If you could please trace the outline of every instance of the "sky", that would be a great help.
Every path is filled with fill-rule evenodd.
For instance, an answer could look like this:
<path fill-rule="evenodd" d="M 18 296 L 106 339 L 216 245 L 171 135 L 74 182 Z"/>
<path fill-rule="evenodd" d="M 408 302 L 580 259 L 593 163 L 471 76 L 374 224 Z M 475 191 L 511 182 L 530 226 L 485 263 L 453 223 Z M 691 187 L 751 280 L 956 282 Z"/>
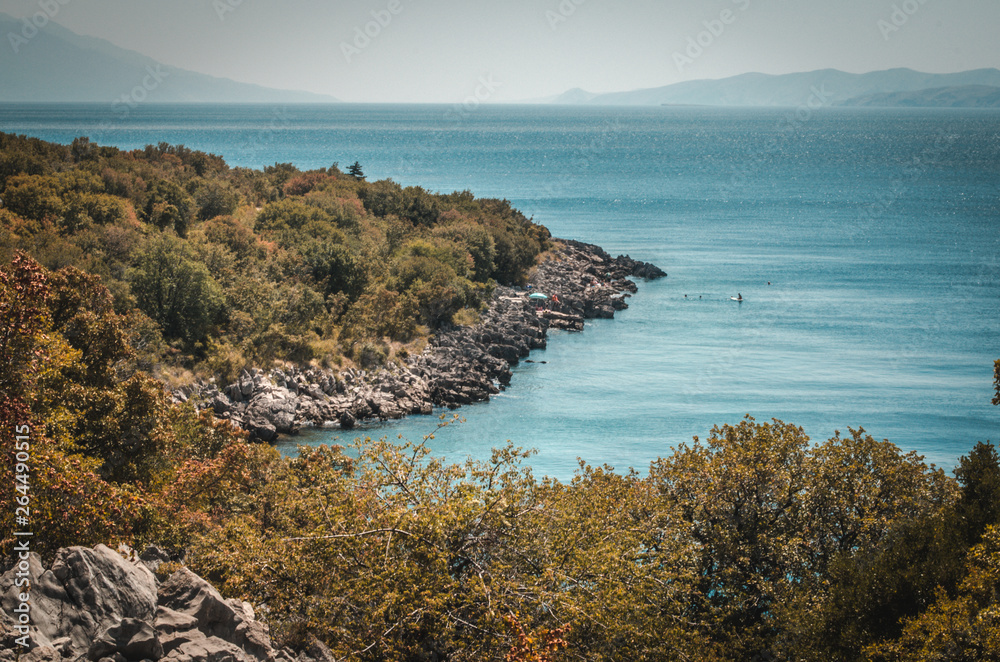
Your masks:
<path fill-rule="evenodd" d="M 578 86 L 592 92 L 610 92 L 662 86 L 687 80 L 721 78 L 751 71 L 776 74 L 831 68 L 858 73 L 904 66 L 933 74 L 1000 66 L 1000 2 L 994 0 L 383 0 L 0 0 L 0 10 L 16 17 L 29 16 L 48 7 L 56 22 L 80 34 L 98 37 L 176 67 L 270 87 L 316 92 L 355 102 L 460 102 L 475 94 L 484 102 L 514 102 L 548 97 Z"/>

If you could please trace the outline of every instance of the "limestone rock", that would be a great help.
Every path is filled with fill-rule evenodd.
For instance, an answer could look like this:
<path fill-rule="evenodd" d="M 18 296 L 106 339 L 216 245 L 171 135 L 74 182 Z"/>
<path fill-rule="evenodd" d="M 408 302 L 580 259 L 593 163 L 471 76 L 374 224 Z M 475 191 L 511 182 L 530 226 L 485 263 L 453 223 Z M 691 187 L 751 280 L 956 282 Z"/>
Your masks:
<path fill-rule="evenodd" d="M 141 560 L 133 564 L 105 546 L 93 549 L 73 548 L 59 550 L 51 568 L 44 568 L 38 556 L 33 554 L 23 561 L 26 569 L 15 566 L 0 577 L 0 662 L 62 662 L 66 660 L 98 662 L 208 662 L 329 662 L 333 659 L 324 645 L 315 640 L 297 658 L 293 652 L 273 648 L 266 626 L 256 620 L 252 606 L 239 600 L 226 600 L 210 585 L 185 567 L 176 572 L 156 590 L 155 578 L 145 564 L 166 560 L 166 554 L 157 548 L 148 548 Z M 15 646 L 16 631 L 10 615 L 19 602 L 17 591 L 25 590 L 15 585 L 18 571 L 31 579 L 32 650 L 25 652 Z"/>
<path fill-rule="evenodd" d="M 102 544 L 93 549 L 74 547 L 59 550 L 50 569 L 44 569 L 37 554 L 31 554 L 27 562 L 31 588 L 31 639 L 36 646 L 85 653 L 93 640 L 103 631 L 127 618 L 150 620 L 156 611 L 156 579 L 145 566 L 133 564 Z M 8 629 L 14 625 L 10 615 L 19 602 L 18 595 L 23 589 L 16 586 L 18 567 L 16 566 L 0 577 L 0 620 Z"/>
<path fill-rule="evenodd" d="M 106 629 L 98 636 L 87 652 L 87 658 L 93 662 L 119 653 L 131 662 L 139 662 L 145 660 L 158 660 L 162 657 L 164 652 L 156 631 L 150 623 L 132 618 L 125 618 L 121 622 Z"/>
<path fill-rule="evenodd" d="M 276 655 L 264 625 L 254 620 L 252 610 L 243 603 L 228 602 L 208 583 L 186 568 L 181 568 L 161 585 L 159 593 L 160 607 L 171 612 L 161 612 L 161 620 L 157 621 L 173 630 L 171 645 L 179 641 L 182 617 L 187 616 L 197 623 L 197 634 L 192 630 L 187 631 L 194 637 L 189 641 L 198 641 L 200 646 L 207 646 L 202 637 L 210 642 L 214 638 L 234 645 L 246 654 L 246 659 L 264 662 L 272 662 Z M 172 649 L 172 654 L 183 647 L 182 644 Z M 169 615 L 173 619 L 168 623 L 164 617 Z"/>

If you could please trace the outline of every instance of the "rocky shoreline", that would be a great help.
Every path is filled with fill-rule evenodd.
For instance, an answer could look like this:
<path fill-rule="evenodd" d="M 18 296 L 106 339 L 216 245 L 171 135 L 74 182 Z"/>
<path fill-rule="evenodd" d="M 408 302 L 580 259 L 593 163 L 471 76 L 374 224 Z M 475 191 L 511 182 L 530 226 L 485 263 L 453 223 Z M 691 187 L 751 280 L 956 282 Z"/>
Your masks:
<path fill-rule="evenodd" d="M 340 374 L 321 369 L 245 370 L 237 381 L 220 389 L 216 384 L 194 384 L 172 391 L 173 400 L 211 408 L 217 417 L 229 420 L 261 441 L 272 441 L 280 434 L 293 434 L 305 426 L 326 426 L 352 429 L 359 421 L 396 419 L 412 414 L 430 414 L 435 407 L 455 407 L 488 400 L 511 382 L 511 369 L 533 349 L 545 349 L 548 328 L 582 331 L 585 318 L 612 318 L 615 312 L 629 307 L 625 299 L 638 290 L 631 278 L 655 279 L 667 276 L 659 267 L 623 256 L 614 258 L 597 246 L 569 240 L 558 240 L 560 246 L 536 268 L 525 290 L 497 286 L 489 307 L 476 326 L 448 328 L 434 335 L 422 353 L 410 358 L 405 366 L 396 365 L 373 371 L 352 369 Z M 529 299 L 530 293 L 545 293 L 547 300 Z"/>

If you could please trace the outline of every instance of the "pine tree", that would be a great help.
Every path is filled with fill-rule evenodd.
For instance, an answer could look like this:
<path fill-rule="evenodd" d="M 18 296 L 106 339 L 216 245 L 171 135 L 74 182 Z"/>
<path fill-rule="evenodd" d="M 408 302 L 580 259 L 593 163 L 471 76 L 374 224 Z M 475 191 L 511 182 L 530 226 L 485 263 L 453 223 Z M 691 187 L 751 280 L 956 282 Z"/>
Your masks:
<path fill-rule="evenodd" d="M 356 160 L 349 168 L 349 174 L 355 178 L 360 180 L 365 178 L 362 168 L 361 164 Z"/>

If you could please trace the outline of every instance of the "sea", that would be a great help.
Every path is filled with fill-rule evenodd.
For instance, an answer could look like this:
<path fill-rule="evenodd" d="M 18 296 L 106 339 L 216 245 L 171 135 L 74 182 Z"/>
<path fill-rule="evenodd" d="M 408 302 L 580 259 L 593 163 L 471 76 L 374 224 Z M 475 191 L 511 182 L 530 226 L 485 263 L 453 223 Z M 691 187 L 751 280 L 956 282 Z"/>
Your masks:
<path fill-rule="evenodd" d="M 991 405 L 994 360 L 1000 359 L 1000 110 L 906 109 L 373 105 L 140 105 L 132 109 L 95 105 L 0 106 L 0 130 L 68 144 L 78 136 L 126 149 L 166 142 L 222 155 L 233 166 L 254 167 L 290 162 L 303 169 L 361 163 L 369 180 L 386 178 L 435 191 L 469 190 L 478 196 L 506 199 L 558 237 L 578 239 L 658 265 L 670 273 L 666 279 L 645 283 L 615 320 L 594 320 L 580 333 L 552 331 L 548 346 L 515 368 L 510 387 L 487 403 L 355 429 L 307 430 L 278 444 L 284 453 L 295 453 L 298 445 L 349 444 L 357 435 L 424 442 L 434 455 L 455 461 L 489 458 L 492 449 L 511 443 L 537 452 L 528 462 L 536 475 L 568 480 L 583 462 L 645 472 L 652 461 L 718 425 L 738 423 L 744 416 L 797 424 L 817 443 L 857 427 L 948 470 L 979 441 L 1000 440 L 1000 408 Z M 461 420 L 439 429 L 440 414 Z"/>

